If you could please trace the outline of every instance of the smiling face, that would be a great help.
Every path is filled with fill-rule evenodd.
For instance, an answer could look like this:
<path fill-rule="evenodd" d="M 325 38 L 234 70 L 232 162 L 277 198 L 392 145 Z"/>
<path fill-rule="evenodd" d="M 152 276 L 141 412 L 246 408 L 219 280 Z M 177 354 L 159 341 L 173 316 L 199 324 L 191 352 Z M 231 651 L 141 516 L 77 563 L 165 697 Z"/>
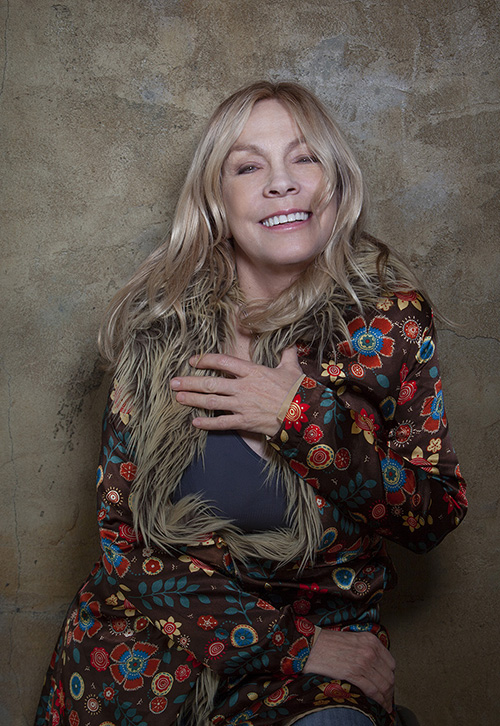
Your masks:
<path fill-rule="evenodd" d="M 318 200 L 324 180 L 322 167 L 312 155 L 291 116 L 281 103 L 273 99 L 265 99 L 255 104 L 242 132 L 231 148 L 222 170 L 222 192 L 228 226 L 234 242 L 234 253 L 240 285 L 247 297 L 269 297 L 287 287 L 317 256 L 324 248 L 331 235 L 337 212 L 335 197 L 327 204 L 313 211 L 313 202 Z"/>

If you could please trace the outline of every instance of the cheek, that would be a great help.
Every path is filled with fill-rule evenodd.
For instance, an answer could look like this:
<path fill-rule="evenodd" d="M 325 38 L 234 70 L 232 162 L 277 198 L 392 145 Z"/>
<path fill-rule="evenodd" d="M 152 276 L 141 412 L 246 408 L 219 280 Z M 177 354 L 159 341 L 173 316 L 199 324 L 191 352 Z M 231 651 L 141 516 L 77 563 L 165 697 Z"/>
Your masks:
<path fill-rule="evenodd" d="M 321 214 L 320 223 L 325 233 L 329 237 L 332 231 L 336 221 L 338 208 L 336 198 L 335 196 Z"/>

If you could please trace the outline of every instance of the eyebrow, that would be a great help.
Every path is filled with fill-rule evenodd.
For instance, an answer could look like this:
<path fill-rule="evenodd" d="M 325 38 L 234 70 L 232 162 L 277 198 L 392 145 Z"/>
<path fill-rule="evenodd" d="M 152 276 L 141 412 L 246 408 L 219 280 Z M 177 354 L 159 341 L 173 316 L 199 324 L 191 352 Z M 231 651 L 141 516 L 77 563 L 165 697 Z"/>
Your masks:
<path fill-rule="evenodd" d="M 242 152 L 249 151 L 258 154 L 262 156 L 265 155 L 265 151 L 257 145 L 253 144 L 241 144 L 235 143 L 231 148 L 229 152 L 228 156 L 235 152 Z M 293 140 L 287 145 L 286 150 L 286 154 L 298 146 L 302 144 L 306 144 L 305 138 L 301 137 Z"/>

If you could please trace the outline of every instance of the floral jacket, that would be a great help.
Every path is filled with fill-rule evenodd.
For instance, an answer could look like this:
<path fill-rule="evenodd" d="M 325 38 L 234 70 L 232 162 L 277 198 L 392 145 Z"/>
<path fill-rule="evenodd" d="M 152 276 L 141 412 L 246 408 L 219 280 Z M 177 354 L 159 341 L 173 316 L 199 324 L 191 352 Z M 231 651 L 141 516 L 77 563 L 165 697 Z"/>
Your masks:
<path fill-rule="evenodd" d="M 376 309 L 364 316 L 352 311 L 347 323 L 352 340 L 339 343 L 318 367 L 313 349 L 298 346 L 305 376 L 271 445 L 314 490 L 324 532 L 316 560 L 298 575 L 298 562 L 278 568 L 263 559 L 235 567 L 228 546 L 218 534 L 210 531 L 198 547 L 182 547 L 170 552 L 148 549 L 133 528 L 131 487 L 137 468 L 128 455 L 128 414 L 114 410 L 111 401 L 104 419 L 102 449 L 97 481 L 99 525 L 103 555 L 73 601 L 51 661 L 36 718 L 36 726 L 66 724 L 73 726 L 171 726 L 182 707 L 192 703 L 198 679 L 208 668 L 219 677 L 215 701 L 204 724 L 285 725 L 318 708 L 343 706 L 364 712 L 375 725 L 390 726 L 394 718 L 352 684 L 303 672 L 317 627 L 371 631 L 388 646 L 387 634 L 378 622 L 378 601 L 395 579 L 383 538 L 396 541 L 418 554 L 430 550 L 461 521 L 466 509 L 464 485 L 448 434 L 436 353 L 432 312 L 417 293 L 381 299 Z"/>

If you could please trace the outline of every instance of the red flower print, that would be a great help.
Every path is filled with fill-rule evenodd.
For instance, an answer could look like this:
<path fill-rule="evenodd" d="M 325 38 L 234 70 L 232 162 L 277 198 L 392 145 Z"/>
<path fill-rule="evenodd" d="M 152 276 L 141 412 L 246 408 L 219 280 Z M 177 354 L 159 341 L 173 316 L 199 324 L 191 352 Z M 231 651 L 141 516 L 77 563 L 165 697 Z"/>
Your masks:
<path fill-rule="evenodd" d="M 163 712 L 166 708 L 168 704 L 168 699 L 162 696 L 155 696 L 150 703 L 149 708 L 152 713 L 158 714 Z"/>
<path fill-rule="evenodd" d="M 117 506 L 123 503 L 122 492 L 118 489 L 113 487 L 109 488 L 105 491 L 105 499 L 112 505 Z"/>
<path fill-rule="evenodd" d="M 358 363 L 353 363 L 349 364 L 348 369 L 351 375 L 355 378 L 359 379 L 363 378 L 365 373 L 363 367 Z"/>
<path fill-rule="evenodd" d="M 353 419 L 353 423 L 351 429 L 351 433 L 356 434 L 363 432 L 364 437 L 368 443 L 373 444 L 375 439 L 375 432 L 379 429 L 379 425 L 375 421 L 374 414 L 368 414 L 366 410 L 363 407 L 360 412 L 351 410 L 350 414 Z"/>
<path fill-rule="evenodd" d="M 302 427 L 302 423 L 308 420 L 305 413 L 310 407 L 309 405 L 302 403 L 300 396 L 297 394 L 290 405 L 285 417 L 285 429 L 288 430 L 293 426 L 297 431 L 300 431 Z"/>
<path fill-rule="evenodd" d="M 307 344 L 299 343 L 298 343 L 296 347 L 297 347 L 297 354 L 299 357 L 306 356 L 310 353 L 311 348 Z"/>
<path fill-rule="evenodd" d="M 306 460 L 309 467 L 318 470 L 327 468 L 334 462 L 335 453 L 332 448 L 324 444 L 319 444 L 312 447 L 309 451 Z"/>
<path fill-rule="evenodd" d="M 311 609 L 311 605 L 310 601 L 303 598 L 300 598 L 293 603 L 293 609 L 296 614 L 301 615 L 307 615 Z"/>
<path fill-rule="evenodd" d="M 370 514 L 373 519 L 379 522 L 385 519 L 387 515 L 387 508 L 385 503 L 381 501 L 375 501 L 371 507 Z"/>
<path fill-rule="evenodd" d="M 276 609 L 269 603 L 261 599 L 258 599 L 256 605 L 258 607 L 261 609 L 266 610 L 272 610 Z"/>
<path fill-rule="evenodd" d="M 56 691 L 56 700 L 55 705 L 57 709 L 58 709 L 60 713 L 64 713 L 65 709 L 65 696 L 62 682 L 60 681 Z"/>
<path fill-rule="evenodd" d="M 103 552 L 102 561 L 107 573 L 111 575 L 114 569 L 120 578 L 130 569 L 130 561 L 122 554 L 131 550 L 133 546 L 128 542 L 118 540 L 118 534 L 112 530 L 102 529 L 100 533 L 101 539 L 101 545 Z"/>
<path fill-rule="evenodd" d="M 288 699 L 289 695 L 289 690 L 286 685 L 271 693 L 268 697 L 264 699 L 264 704 L 274 707 L 274 708 L 283 703 Z"/>
<path fill-rule="evenodd" d="M 303 478 L 306 476 L 309 470 L 305 465 L 300 462 L 295 460 L 291 460 L 290 462 L 290 466 L 297 474 Z"/>
<path fill-rule="evenodd" d="M 287 675 L 294 675 L 300 673 L 304 667 L 310 652 L 309 643 L 305 637 L 299 637 L 291 646 L 288 651 L 288 656 L 282 659 L 280 666 L 283 673 Z"/>
<path fill-rule="evenodd" d="M 313 444 L 318 442 L 323 436 L 323 432 L 320 427 L 314 424 L 310 424 L 305 430 L 303 436 L 304 440 L 308 443 Z"/>
<path fill-rule="evenodd" d="M 340 470 L 344 470 L 348 468 L 350 464 L 351 460 L 351 455 L 347 448 L 340 448 L 335 455 L 334 464 L 335 467 Z"/>
<path fill-rule="evenodd" d="M 310 597 L 313 593 L 319 593 L 323 594 L 328 592 L 328 588 L 320 588 L 318 584 L 313 582 L 309 585 L 308 585 L 304 583 L 300 583 L 299 586 L 300 589 L 309 591 L 311 593 Z"/>
<path fill-rule="evenodd" d="M 107 651 L 102 647 L 95 647 L 92 651 L 90 657 L 91 665 L 98 671 L 105 671 L 109 664 L 109 657 Z"/>
<path fill-rule="evenodd" d="M 110 622 L 110 630 L 113 635 L 117 635 L 123 633 L 128 627 L 128 622 L 126 618 L 113 618 Z"/>
<path fill-rule="evenodd" d="M 98 694 L 102 697 L 103 697 L 106 703 L 113 701 L 118 692 L 112 686 L 108 686 L 103 684 L 103 689 L 102 694 Z"/>
<path fill-rule="evenodd" d="M 405 381 L 401 386 L 398 398 L 397 405 L 403 405 L 407 403 L 412 400 L 415 394 L 417 389 L 417 385 L 415 381 Z"/>
<path fill-rule="evenodd" d="M 360 697 L 359 695 L 350 693 L 351 685 L 348 683 L 342 683 L 339 681 L 331 681 L 331 682 L 317 686 L 324 692 L 324 696 L 338 703 L 342 703 L 346 702 L 356 703 L 355 699 Z"/>
<path fill-rule="evenodd" d="M 399 309 L 402 310 L 406 308 L 410 303 L 417 309 L 420 310 L 422 309 L 421 302 L 423 301 L 423 297 L 415 291 L 411 291 L 407 292 L 399 292 L 395 293 Z"/>
<path fill-rule="evenodd" d="M 420 326 L 416 320 L 412 319 L 408 319 L 403 323 L 402 328 L 403 336 L 408 342 L 412 342 L 417 340 L 420 336 L 421 331 Z"/>
<path fill-rule="evenodd" d="M 222 657 L 225 650 L 225 645 L 220 640 L 215 639 L 206 644 L 206 651 L 209 658 L 216 659 Z"/>
<path fill-rule="evenodd" d="M 425 430 L 432 433 L 437 432 L 442 423 L 445 427 L 447 424 L 447 417 L 444 409 L 444 405 L 441 380 L 439 379 L 434 386 L 435 395 L 427 397 L 424 401 L 421 411 L 421 415 L 427 417 L 422 427 Z"/>
<path fill-rule="evenodd" d="M 79 609 L 74 613 L 73 622 L 76 627 L 73 632 L 73 638 L 76 642 L 81 643 L 85 635 L 92 637 L 102 628 L 102 624 L 99 619 L 101 617 L 100 604 L 96 601 L 92 601 L 93 593 L 87 592 L 80 595 Z"/>
<path fill-rule="evenodd" d="M 163 562 L 159 559 L 155 557 L 149 557 L 143 561 L 142 568 L 144 572 L 150 575 L 154 575 L 160 573 L 163 569 Z"/>
<path fill-rule="evenodd" d="M 407 421 L 400 424 L 395 430 L 394 435 L 395 439 L 398 444 L 403 444 L 409 441 L 412 436 L 414 432 L 414 427 L 412 421 Z"/>
<path fill-rule="evenodd" d="M 326 504 L 326 500 L 320 495 L 316 495 L 316 503 L 319 509 L 322 509 Z"/>
<path fill-rule="evenodd" d="M 382 473 L 387 502 L 391 505 L 395 506 L 404 503 L 406 499 L 406 494 L 412 495 L 415 491 L 416 487 L 415 476 L 412 470 L 404 468 L 403 459 L 393 453 L 389 456 L 384 456 L 380 451 Z"/>
<path fill-rule="evenodd" d="M 183 664 L 178 666 L 174 674 L 175 678 L 178 682 L 182 682 L 189 677 L 191 673 L 191 669 L 187 665 Z"/>
<path fill-rule="evenodd" d="M 155 654 L 158 648 L 150 643 L 136 642 L 131 649 L 126 646 L 125 643 L 121 643 L 114 648 L 110 655 L 112 661 L 115 661 L 110 665 L 110 670 L 114 680 L 126 690 L 137 690 L 144 685 L 144 677 L 152 677 L 157 670 L 160 663 L 160 659 L 150 657 Z"/>
<path fill-rule="evenodd" d="M 284 633 L 280 630 L 278 630 L 273 633 L 272 637 L 272 641 L 275 646 L 280 647 L 284 644 L 285 640 L 285 638 Z"/>
<path fill-rule="evenodd" d="M 357 356 L 358 363 L 366 368 L 373 369 L 382 367 L 382 361 L 380 356 L 391 357 L 394 349 L 394 340 L 386 335 L 394 327 L 389 319 L 383 316 L 377 316 L 367 325 L 363 317 L 359 316 L 348 324 L 348 329 L 351 337 L 350 341 L 344 341 L 338 345 L 338 349 L 341 354 L 350 358 Z"/>
<path fill-rule="evenodd" d="M 342 383 L 342 379 L 345 379 L 346 376 L 343 370 L 344 364 L 342 363 L 336 363 L 332 360 L 330 360 L 329 363 L 321 363 L 323 369 L 324 369 L 321 373 L 321 377 L 329 377 L 330 381 L 336 383 L 336 385 Z"/>
<path fill-rule="evenodd" d="M 315 477 L 308 477 L 306 478 L 305 479 L 306 483 L 316 489 L 319 489 L 319 480 Z"/>
<path fill-rule="evenodd" d="M 130 462 L 125 462 L 120 465 L 120 475 L 127 481 L 133 481 L 135 478 L 137 470 L 137 466 L 133 463 L 129 461 Z"/>
<path fill-rule="evenodd" d="M 315 630 L 315 627 L 311 621 L 303 617 L 298 617 L 295 621 L 295 625 L 297 629 L 302 635 L 309 636 L 313 634 Z"/>
<path fill-rule="evenodd" d="M 134 529 L 130 525 L 121 523 L 119 527 L 119 533 L 120 537 L 128 542 L 134 542 L 139 541 L 140 537 L 139 537 Z"/>
<path fill-rule="evenodd" d="M 317 382 L 313 379 L 309 377 L 305 376 L 300 385 L 304 388 L 308 389 L 312 389 L 316 387 L 317 387 Z"/>
<path fill-rule="evenodd" d="M 217 627 L 218 621 L 211 615 L 203 615 L 198 618 L 197 623 L 199 627 L 206 631 L 212 630 Z"/>

